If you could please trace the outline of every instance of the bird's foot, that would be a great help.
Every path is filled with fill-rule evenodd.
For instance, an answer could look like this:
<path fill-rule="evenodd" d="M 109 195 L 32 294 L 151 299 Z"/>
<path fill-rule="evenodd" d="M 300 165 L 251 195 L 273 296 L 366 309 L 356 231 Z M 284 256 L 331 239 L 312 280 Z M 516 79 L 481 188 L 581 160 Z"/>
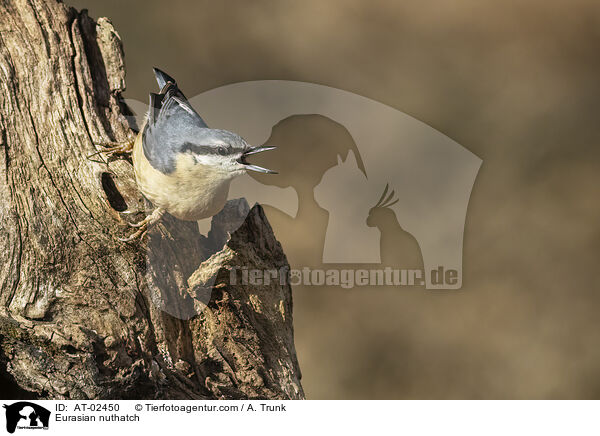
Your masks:
<path fill-rule="evenodd" d="M 103 147 L 103 149 L 95 152 L 87 157 L 88 159 L 98 163 L 102 163 L 106 164 L 106 162 L 99 162 L 92 159 L 92 158 L 101 154 L 104 154 L 108 157 L 119 155 L 124 155 L 131 154 L 134 147 L 135 139 L 131 139 L 123 142 L 104 142 L 94 143 L 98 146 Z"/>
<path fill-rule="evenodd" d="M 109 156 L 117 154 L 128 154 L 132 153 L 135 141 L 135 139 L 131 139 L 123 142 L 104 142 L 95 144 L 105 148 L 101 152 Z"/>
<path fill-rule="evenodd" d="M 137 223 L 129 224 L 132 227 L 137 229 L 133 234 L 128 237 L 124 238 L 118 238 L 122 242 L 129 242 L 133 241 L 138 238 L 141 240 L 147 233 L 150 228 L 157 223 L 164 214 L 165 210 L 160 208 L 156 208 L 153 212 L 141 221 Z"/>

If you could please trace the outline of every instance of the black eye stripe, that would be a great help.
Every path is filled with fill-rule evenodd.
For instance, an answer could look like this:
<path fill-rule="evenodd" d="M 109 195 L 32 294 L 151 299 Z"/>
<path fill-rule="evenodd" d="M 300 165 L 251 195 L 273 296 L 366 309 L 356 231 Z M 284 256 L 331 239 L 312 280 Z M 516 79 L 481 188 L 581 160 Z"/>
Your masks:
<path fill-rule="evenodd" d="M 218 146 L 218 147 L 206 145 L 199 145 L 188 142 L 185 142 L 181 148 L 181 152 L 191 152 L 197 154 L 201 154 L 205 155 L 212 154 L 217 154 L 225 156 L 232 153 L 232 149 L 231 146 Z"/>
<path fill-rule="evenodd" d="M 193 144 L 189 142 L 185 142 L 181 148 L 181 152 L 191 152 L 197 154 L 208 154 L 212 153 L 212 151 L 213 147 L 208 146 L 204 145 L 199 145 Z"/>

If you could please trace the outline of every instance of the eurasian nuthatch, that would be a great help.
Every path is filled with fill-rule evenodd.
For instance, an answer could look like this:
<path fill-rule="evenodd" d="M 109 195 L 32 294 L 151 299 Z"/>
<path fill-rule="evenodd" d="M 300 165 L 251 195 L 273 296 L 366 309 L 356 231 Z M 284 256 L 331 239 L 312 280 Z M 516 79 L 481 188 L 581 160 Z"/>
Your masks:
<path fill-rule="evenodd" d="M 133 141 L 110 148 L 105 152 L 132 152 L 136 181 L 142 193 L 156 208 L 152 213 L 139 223 L 132 225 L 139 229 L 123 241 L 129 241 L 144 235 L 149 227 L 157 222 L 166 211 L 180 220 L 195 221 L 215 215 L 222 209 L 227 199 L 231 180 L 249 170 L 265 173 L 276 173 L 271 170 L 247 163 L 247 156 L 276 147 L 251 147 L 242 137 L 229 131 L 209 128 L 199 114 L 194 110 L 173 79 L 155 67 L 154 71 L 160 90 L 158 94 L 150 93 L 150 108 L 140 132 Z"/>

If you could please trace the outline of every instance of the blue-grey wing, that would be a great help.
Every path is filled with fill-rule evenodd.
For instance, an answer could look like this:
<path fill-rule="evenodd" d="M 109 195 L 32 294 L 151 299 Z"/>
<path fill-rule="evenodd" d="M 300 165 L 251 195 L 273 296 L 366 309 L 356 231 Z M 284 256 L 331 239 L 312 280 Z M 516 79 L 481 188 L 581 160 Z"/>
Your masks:
<path fill-rule="evenodd" d="M 143 133 L 143 150 L 146 157 L 153 167 L 164 173 L 171 173 L 174 169 L 176 155 L 181 149 L 185 143 L 196 137 L 199 129 L 206 129 L 207 125 L 201 117 L 193 108 L 172 78 L 159 70 L 154 69 L 159 85 L 163 84 L 159 94 L 150 93 L 150 109 L 147 122 Z"/>

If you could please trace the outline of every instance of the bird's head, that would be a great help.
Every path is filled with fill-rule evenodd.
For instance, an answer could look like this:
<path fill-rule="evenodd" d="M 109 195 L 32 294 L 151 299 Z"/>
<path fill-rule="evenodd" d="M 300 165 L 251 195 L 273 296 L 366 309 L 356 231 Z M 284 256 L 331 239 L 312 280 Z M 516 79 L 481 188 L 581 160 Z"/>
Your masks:
<path fill-rule="evenodd" d="M 263 173 L 276 174 L 275 171 L 252 164 L 248 160 L 251 155 L 276 148 L 272 146 L 250 146 L 243 138 L 236 134 L 225 130 L 215 129 L 203 129 L 197 132 L 193 139 L 185 142 L 182 146 L 181 152 L 186 153 L 191 153 L 196 163 L 201 165 L 210 167 L 214 170 L 233 177 L 240 175 L 249 170 Z"/>

